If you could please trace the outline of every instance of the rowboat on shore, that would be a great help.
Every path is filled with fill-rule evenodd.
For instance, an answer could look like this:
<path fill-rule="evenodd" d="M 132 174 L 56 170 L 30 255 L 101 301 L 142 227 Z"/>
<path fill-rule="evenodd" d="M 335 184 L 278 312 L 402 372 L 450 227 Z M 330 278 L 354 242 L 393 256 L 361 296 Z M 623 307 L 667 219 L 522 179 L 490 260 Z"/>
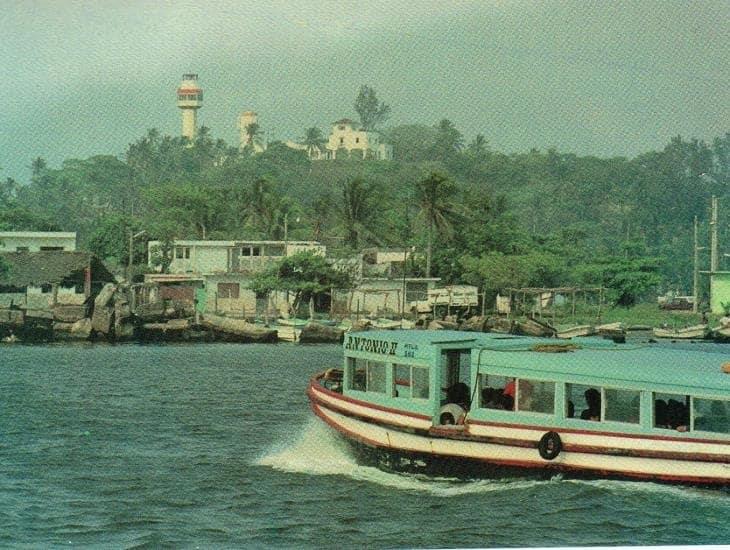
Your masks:
<path fill-rule="evenodd" d="M 593 335 L 596 333 L 596 329 L 591 325 L 577 325 L 573 326 L 558 328 L 557 332 L 556 337 L 562 339 L 568 339 L 576 337 L 583 337 Z"/>
<path fill-rule="evenodd" d="M 677 339 L 689 340 L 694 339 L 703 339 L 707 336 L 709 331 L 707 325 L 697 325 L 679 329 L 675 329 L 653 328 L 653 334 L 656 338 Z"/>
<path fill-rule="evenodd" d="M 372 331 L 345 335 L 343 368 L 322 372 L 311 379 L 307 392 L 315 414 L 349 441 L 359 459 L 382 469 L 473 478 L 531 473 L 542 477 L 561 472 L 568 476 L 621 478 L 730 487 L 730 369 L 717 354 L 648 347 L 631 348 L 596 338 L 584 339 L 580 345 L 548 339 L 450 331 Z"/>

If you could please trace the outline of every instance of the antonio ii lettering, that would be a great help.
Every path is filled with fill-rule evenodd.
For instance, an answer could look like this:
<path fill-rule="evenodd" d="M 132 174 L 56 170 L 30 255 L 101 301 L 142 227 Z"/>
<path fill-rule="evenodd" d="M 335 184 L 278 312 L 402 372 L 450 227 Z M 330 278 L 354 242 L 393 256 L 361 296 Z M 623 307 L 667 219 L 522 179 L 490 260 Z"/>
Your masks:
<path fill-rule="evenodd" d="M 381 340 L 377 340 L 353 336 L 349 336 L 345 345 L 345 350 L 360 351 L 388 355 L 395 355 L 397 349 L 398 343 Z"/>

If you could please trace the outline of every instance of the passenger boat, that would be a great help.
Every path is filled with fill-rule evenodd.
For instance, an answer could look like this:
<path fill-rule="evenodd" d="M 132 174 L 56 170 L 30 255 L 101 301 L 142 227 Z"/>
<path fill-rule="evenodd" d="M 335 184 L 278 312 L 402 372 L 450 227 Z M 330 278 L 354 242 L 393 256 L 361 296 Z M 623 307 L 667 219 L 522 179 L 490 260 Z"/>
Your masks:
<path fill-rule="evenodd" d="M 730 363 L 722 364 L 724 358 L 716 353 L 618 345 L 599 338 L 588 338 L 577 344 L 550 339 L 448 331 L 370 331 L 345 335 L 343 367 L 314 375 L 307 390 L 314 413 L 348 440 L 361 458 L 384 469 L 466 477 L 487 477 L 528 473 L 551 476 L 558 472 L 580 477 L 610 477 L 730 487 Z"/>

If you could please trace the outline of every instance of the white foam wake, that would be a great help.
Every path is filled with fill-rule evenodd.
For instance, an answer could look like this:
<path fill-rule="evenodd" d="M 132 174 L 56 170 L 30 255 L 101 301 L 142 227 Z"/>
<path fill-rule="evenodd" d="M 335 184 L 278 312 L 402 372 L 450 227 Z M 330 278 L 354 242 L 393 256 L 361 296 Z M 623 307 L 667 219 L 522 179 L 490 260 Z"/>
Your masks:
<path fill-rule="evenodd" d="M 400 490 L 426 492 L 436 496 L 450 497 L 467 494 L 520 489 L 550 482 L 530 480 L 488 480 L 468 481 L 446 478 L 437 478 L 417 475 L 389 473 L 374 467 L 360 465 L 350 453 L 347 444 L 331 429 L 317 419 L 311 418 L 298 439 L 287 442 L 274 448 L 258 459 L 257 464 L 288 472 L 316 475 L 336 475 L 345 476 L 355 480 L 369 482 Z"/>

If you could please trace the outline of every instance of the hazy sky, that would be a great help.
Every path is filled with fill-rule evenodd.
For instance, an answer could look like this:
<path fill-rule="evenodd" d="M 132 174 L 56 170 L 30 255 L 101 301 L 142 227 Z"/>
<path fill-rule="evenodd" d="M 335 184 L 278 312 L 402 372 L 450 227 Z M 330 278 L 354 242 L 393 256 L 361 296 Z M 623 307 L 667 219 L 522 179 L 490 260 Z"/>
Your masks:
<path fill-rule="evenodd" d="M 554 146 L 563 151 L 602 156 L 632 155 L 664 146 L 675 134 L 709 140 L 730 130 L 730 1 L 544 2 L 500 1 L 250 1 L 182 2 L 144 1 L 3 0 L 0 21 L 0 75 L 4 88 L 0 125 L 0 176 L 27 181 L 31 159 L 41 155 L 55 168 L 64 158 L 82 158 L 101 153 L 121 154 L 151 127 L 176 136 L 180 131 L 180 114 L 175 105 L 175 91 L 184 72 L 198 72 L 205 96 L 198 122 L 209 126 L 215 136 L 237 145 L 236 117 L 242 110 L 255 110 L 269 139 L 298 139 L 306 127 L 318 126 L 326 131 L 329 123 L 343 116 L 355 117 L 352 106 L 359 84 L 368 83 L 393 108 L 389 124 L 414 123 L 433 124 L 446 116 L 470 139 L 483 132 L 494 149 L 509 152 Z"/>

